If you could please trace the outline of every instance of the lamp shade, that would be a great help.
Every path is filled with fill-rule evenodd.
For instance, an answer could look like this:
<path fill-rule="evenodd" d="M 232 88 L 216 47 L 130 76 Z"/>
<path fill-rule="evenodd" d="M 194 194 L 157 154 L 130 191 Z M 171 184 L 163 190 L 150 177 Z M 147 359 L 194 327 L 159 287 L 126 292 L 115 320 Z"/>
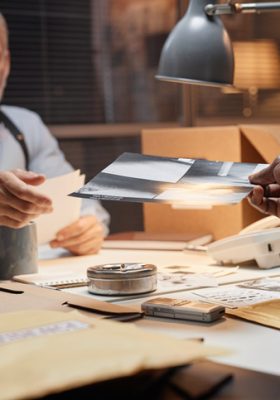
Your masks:
<path fill-rule="evenodd" d="M 158 73 L 155 78 L 167 81 L 215 86 L 233 85 L 234 66 L 233 53 L 231 42 L 220 18 L 215 16 L 208 16 L 204 9 L 210 0 L 191 0 L 187 11 L 185 15 L 172 30 L 165 43 L 161 54 Z M 212 3 L 217 3 L 217 1 L 212 1 Z"/>

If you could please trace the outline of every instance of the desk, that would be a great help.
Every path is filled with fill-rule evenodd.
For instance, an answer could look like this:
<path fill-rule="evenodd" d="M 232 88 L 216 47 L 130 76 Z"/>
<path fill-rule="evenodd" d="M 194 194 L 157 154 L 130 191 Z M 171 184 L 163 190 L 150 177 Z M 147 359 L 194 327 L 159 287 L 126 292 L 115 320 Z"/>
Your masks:
<path fill-rule="evenodd" d="M 226 317 L 215 323 L 208 324 L 195 322 L 172 322 L 172 320 L 165 321 L 162 319 L 155 320 L 145 319 L 137 321 L 137 325 L 143 329 L 155 331 L 183 338 L 203 337 L 206 344 L 221 346 L 231 351 L 228 355 L 213 358 L 216 362 L 247 369 L 279 375 L 280 375 L 280 349 L 279 342 L 280 334 L 277 330 L 237 319 Z M 125 302 L 132 305 L 136 300 L 132 302 Z"/>
<path fill-rule="evenodd" d="M 280 375 L 280 358 L 279 331 L 241 320 L 226 317 L 216 323 L 208 324 L 193 322 L 172 322 L 172 320 L 154 319 L 146 318 L 135 323 L 143 329 L 155 331 L 184 338 L 197 337 L 204 337 L 207 344 L 214 344 L 228 348 L 231 353 L 225 356 L 216 358 L 215 361 L 257 371 Z M 39 264 L 41 273 L 53 268 L 57 271 L 64 271 L 68 268 L 75 269 L 80 272 L 86 273 L 87 267 L 106 263 L 125 262 L 133 262 L 154 263 L 160 270 L 169 265 L 191 265 L 196 267 L 197 269 L 214 266 L 213 260 L 202 253 L 175 251 L 115 250 L 102 250 L 98 255 L 78 257 L 64 257 L 52 260 L 41 260 Z M 237 273 L 220 278 L 219 285 L 225 285 L 261 277 L 280 276 L 280 267 L 268 270 L 263 270 L 253 266 L 241 267 Z M 131 298 L 111 299 L 110 301 L 118 303 L 139 306 L 144 298 Z M 66 289 L 74 293 L 91 296 L 85 287 L 81 288 Z M 176 297 L 183 296 L 185 292 L 176 293 Z M 93 296 L 105 300 L 105 296 Z"/>

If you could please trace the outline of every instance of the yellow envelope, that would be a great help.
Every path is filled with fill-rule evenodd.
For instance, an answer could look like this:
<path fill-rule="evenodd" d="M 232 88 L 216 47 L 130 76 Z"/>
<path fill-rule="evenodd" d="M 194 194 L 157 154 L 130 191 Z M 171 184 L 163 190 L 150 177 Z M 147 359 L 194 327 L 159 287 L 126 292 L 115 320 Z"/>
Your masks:
<path fill-rule="evenodd" d="M 0 386 L 1 400 L 13 400 L 37 397 L 119 377 L 127 377 L 148 369 L 158 369 L 186 364 L 196 359 L 225 353 L 220 349 L 206 346 L 201 343 L 193 341 L 185 341 L 158 334 L 148 333 L 132 324 L 123 324 L 115 322 L 96 320 L 82 316 L 77 312 L 64 313 L 49 311 L 40 311 L 36 310 L 2 314 L 0 322 Z"/>
<path fill-rule="evenodd" d="M 236 309 L 227 309 L 226 313 L 254 322 L 267 326 L 275 328 L 280 329 L 280 298 L 272 300 Z"/>

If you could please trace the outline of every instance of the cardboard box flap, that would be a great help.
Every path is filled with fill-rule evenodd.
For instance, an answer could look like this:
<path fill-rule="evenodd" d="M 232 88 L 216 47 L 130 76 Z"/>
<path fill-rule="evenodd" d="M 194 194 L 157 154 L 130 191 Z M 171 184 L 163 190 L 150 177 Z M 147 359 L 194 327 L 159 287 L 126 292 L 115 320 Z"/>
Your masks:
<path fill-rule="evenodd" d="M 143 130 L 141 134 L 142 144 L 142 152 L 147 155 L 174 157 L 203 158 L 210 160 L 231 161 L 240 161 L 240 129 L 236 126 L 221 126 L 217 127 L 188 127 L 168 129 L 157 129 Z"/>
<path fill-rule="evenodd" d="M 271 163 L 279 154 L 280 142 L 280 125 L 263 125 L 259 124 L 257 125 L 240 125 L 239 128 L 242 133 L 263 158 L 267 163 Z"/>

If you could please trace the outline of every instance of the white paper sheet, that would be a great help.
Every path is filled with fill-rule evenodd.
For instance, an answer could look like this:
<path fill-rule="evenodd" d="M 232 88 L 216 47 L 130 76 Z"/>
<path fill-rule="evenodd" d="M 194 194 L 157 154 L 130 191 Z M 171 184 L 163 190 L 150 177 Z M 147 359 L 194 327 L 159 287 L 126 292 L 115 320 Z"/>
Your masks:
<path fill-rule="evenodd" d="M 38 244 L 44 244 L 49 242 L 55 238 L 56 234 L 59 230 L 72 223 L 79 218 L 80 215 L 81 199 L 68 196 L 68 194 L 72 192 L 84 184 L 85 176 L 80 174 L 79 169 L 68 174 L 49 179 L 37 188 L 40 192 L 50 197 L 53 203 L 53 212 L 49 214 L 44 214 L 40 216 L 35 220 L 37 229 Z"/>
<path fill-rule="evenodd" d="M 266 278 L 260 278 L 249 281 L 246 281 L 238 285 L 240 287 L 247 288 L 251 289 L 251 288 L 255 289 L 268 291 L 279 292 L 280 294 L 280 281 L 279 277 L 277 278 L 268 278 L 264 277 Z"/>
<path fill-rule="evenodd" d="M 277 298 L 280 298 L 279 293 L 275 292 L 267 292 L 263 290 L 251 289 L 246 288 L 242 288 L 235 286 L 218 288 L 201 289 L 192 293 L 196 295 L 208 302 L 222 305 L 228 308 L 236 308 L 250 305 L 255 304 Z"/>

